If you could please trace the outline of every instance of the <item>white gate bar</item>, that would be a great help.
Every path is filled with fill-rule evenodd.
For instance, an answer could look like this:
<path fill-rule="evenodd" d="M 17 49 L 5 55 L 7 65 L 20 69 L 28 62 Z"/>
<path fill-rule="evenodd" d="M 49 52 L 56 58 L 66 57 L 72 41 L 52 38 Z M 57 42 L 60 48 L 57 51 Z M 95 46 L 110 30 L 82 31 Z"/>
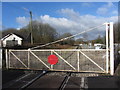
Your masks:
<path fill-rule="evenodd" d="M 6 56 L 6 68 L 8 69 L 9 68 L 8 63 L 9 65 L 8 60 L 8 50 L 6 48 L 6 54 L 5 52 Z"/>
<path fill-rule="evenodd" d="M 21 64 L 27 68 L 29 68 L 16 56 L 13 52 L 9 52 L 12 53 L 13 56 L 17 59 L 18 59 L 18 60 Z"/>
<path fill-rule="evenodd" d="M 87 59 L 88 57 L 88 61 L 89 60 L 93 63 L 103 71 L 105 72 L 105 70 L 101 67 L 89 57 L 82 52 L 80 50 L 81 54 L 83 54 Z"/>
<path fill-rule="evenodd" d="M 30 52 L 28 50 L 28 70 L 30 67 Z"/>
<path fill-rule="evenodd" d="M 109 53 L 109 51 L 108 50 L 109 48 L 108 43 L 109 45 L 108 38 L 109 35 L 108 34 L 109 25 L 108 27 L 109 23 L 105 23 L 106 25 L 106 73 L 108 73 L 109 69 L 109 55 L 108 57 Z"/>
<path fill-rule="evenodd" d="M 34 56 L 43 64 L 48 68 L 50 69 L 50 67 L 45 63 L 36 55 L 30 50 L 30 53 L 34 55 L 32 56 Z"/>
<path fill-rule="evenodd" d="M 28 50 L 9 50 L 12 51 L 29 51 L 29 50 L 32 51 L 106 51 L 106 49 L 97 49 L 99 50 L 95 49 L 44 49 L 32 50 L 28 49 Z"/>
<path fill-rule="evenodd" d="M 110 22 L 110 36 L 109 34 L 110 42 L 110 74 L 113 75 L 114 75 L 114 37 L 113 33 L 114 35 L 113 28 L 113 22 Z"/>
<path fill-rule="evenodd" d="M 11 62 L 10 55 L 10 51 L 11 53 L 10 49 L 8 55 L 9 53 L 8 65 L 9 69 L 10 67 L 10 60 Z"/>
<path fill-rule="evenodd" d="M 77 51 L 78 63 L 78 72 L 80 67 L 79 64 L 80 59 L 79 55 L 79 51 Z"/>
<path fill-rule="evenodd" d="M 76 70 L 75 67 L 74 67 L 61 56 L 57 53 L 58 52 L 52 51 L 58 56 L 67 64 L 72 68 L 75 70 Z"/>
<path fill-rule="evenodd" d="M 51 65 L 51 69 L 53 69 L 53 66 L 55 65 Z M 53 51 L 51 51 L 51 56 L 53 53 Z"/>

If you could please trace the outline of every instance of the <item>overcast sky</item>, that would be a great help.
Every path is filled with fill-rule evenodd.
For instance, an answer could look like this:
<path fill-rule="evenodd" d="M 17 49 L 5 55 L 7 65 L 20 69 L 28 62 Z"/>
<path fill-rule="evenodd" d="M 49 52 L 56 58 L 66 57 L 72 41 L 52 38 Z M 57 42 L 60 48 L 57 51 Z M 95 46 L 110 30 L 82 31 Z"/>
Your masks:
<path fill-rule="evenodd" d="M 75 34 L 84 30 L 86 30 L 90 28 L 95 26 L 100 25 L 106 22 L 117 22 L 118 18 L 118 3 L 116 2 L 15 2 L 17 3 L 11 2 L 3 2 L 2 5 L 2 19 L 3 19 L 2 23 L 5 29 L 6 28 L 17 28 L 17 29 L 21 28 L 25 26 L 29 23 L 30 19 L 29 12 L 26 10 L 31 10 L 33 14 L 33 19 L 38 21 L 41 22 L 50 24 L 53 27 L 60 33 L 71 32 L 69 33 Z M 105 27 L 103 28 L 101 28 L 94 32 L 95 33 L 98 35 L 98 34 L 102 34 Z"/>

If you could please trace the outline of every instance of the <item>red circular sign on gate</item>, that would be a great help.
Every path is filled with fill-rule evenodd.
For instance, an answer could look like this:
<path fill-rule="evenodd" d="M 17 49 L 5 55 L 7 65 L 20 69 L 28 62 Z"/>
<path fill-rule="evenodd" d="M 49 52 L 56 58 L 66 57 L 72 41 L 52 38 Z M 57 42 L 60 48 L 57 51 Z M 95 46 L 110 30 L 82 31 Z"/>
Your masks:
<path fill-rule="evenodd" d="M 49 55 L 48 58 L 48 63 L 50 63 L 52 65 L 57 64 L 58 60 L 58 57 L 55 55 Z"/>

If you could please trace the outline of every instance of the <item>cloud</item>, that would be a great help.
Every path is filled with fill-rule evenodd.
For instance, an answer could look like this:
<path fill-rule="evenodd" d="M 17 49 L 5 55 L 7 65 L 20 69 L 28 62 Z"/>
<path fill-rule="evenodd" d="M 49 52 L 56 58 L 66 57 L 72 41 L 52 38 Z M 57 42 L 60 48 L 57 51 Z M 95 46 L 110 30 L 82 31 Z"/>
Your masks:
<path fill-rule="evenodd" d="M 116 5 L 115 7 L 114 4 L 112 2 L 108 2 L 108 3 L 103 5 L 97 9 L 96 13 L 99 15 L 107 16 L 110 15 L 108 16 L 112 15 L 111 16 L 119 14 L 118 13 L 116 9 Z M 111 12 L 112 12 L 112 13 L 111 14 Z"/>
<path fill-rule="evenodd" d="M 73 34 L 76 34 L 82 32 L 82 31 L 90 29 L 91 27 L 95 27 L 100 25 L 106 22 L 116 22 L 118 18 L 118 16 L 104 17 L 97 16 L 86 14 L 88 15 L 81 15 L 77 12 L 72 9 L 71 9 L 65 8 L 67 9 L 63 9 L 59 10 L 59 14 L 60 12 L 63 16 L 63 13 L 65 17 L 52 17 L 48 15 L 43 15 L 38 18 L 37 21 L 44 23 L 48 23 L 51 26 L 57 30 L 57 32 L 61 34 L 69 32 Z M 93 30 L 95 31 L 87 32 L 89 40 L 90 39 L 92 39 L 98 37 L 98 35 L 102 35 L 101 36 L 105 33 L 105 25 L 104 27 Z M 28 24 L 29 20 L 27 17 L 20 17 L 16 18 L 17 22 L 21 25 L 22 25 L 26 26 L 24 25 Z M 112 4 L 108 5 L 111 6 L 111 5 Z M 80 36 L 81 38 L 81 35 Z"/>
<path fill-rule="evenodd" d="M 116 10 L 115 10 L 111 12 L 113 15 L 118 15 L 118 11 Z"/>
<path fill-rule="evenodd" d="M 18 17 L 17 16 L 16 21 L 19 25 L 19 28 L 27 25 L 28 23 L 29 25 L 29 21 L 30 21 L 28 17 L 22 16 L 24 17 Z"/>
<path fill-rule="evenodd" d="M 93 5 L 89 2 L 90 3 L 84 2 L 83 2 L 82 5 L 82 7 L 91 7 Z"/>
<path fill-rule="evenodd" d="M 48 15 L 46 15 L 40 16 L 40 21 L 46 23 L 50 24 L 53 27 L 60 33 L 71 32 L 69 33 L 75 34 L 81 32 L 85 30 L 88 30 L 89 28 L 98 26 L 106 22 L 116 22 L 118 18 L 117 16 L 105 17 L 100 17 L 92 15 L 81 15 L 77 12 L 76 12 L 72 9 L 70 9 L 66 8 L 68 9 L 63 9 L 59 10 L 59 14 L 60 12 L 63 16 L 64 13 L 65 18 L 61 18 L 51 17 Z M 97 37 L 100 33 L 102 36 L 104 32 L 105 34 L 105 26 L 101 28 L 99 28 L 91 32 L 88 32 L 89 36 L 87 37 L 93 38 Z M 107 5 L 110 7 L 111 5 L 112 4 Z"/>
<path fill-rule="evenodd" d="M 108 4 L 104 6 L 109 7 L 113 7 L 115 5 L 111 2 L 108 2 Z"/>
<path fill-rule="evenodd" d="M 68 32 L 73 32 L 74 30 L 73 31 L 74 27 L 79 27 L 77 26 L 78 24 L 77 23 L 71 20 L 69 20 L 66 18 L 59 18 L 51 17 L 48 15 L 43 15 L 45 16 L 40 16 L 40 22 L 44 23 L 48 23 L 49 24 L 53 27 L 59 32 L 65 32 L 63 33 Z"/>
<path fill-rule="evenodd" d="M 79 22 L 74 20 L 72 20 L 65 18 L 59 18 L 51 17 L 48 15 L 43 15 L 45 16 L 40 16 L 40 22 L 47 23 L 51 25 L 53 27 L 60 33 L 62 34 L 63 33 L 69 32 L 73 34 L 79 33 L 85 30 L 87 30 L 91 28 L 91 27 L 95 27 L 100 25 L 106 22 L 112 22 L 110 21 L 116 22 L 117 18 L 117 16 L 107 18 L 101 17 L 98 18 L 98 17 L 90 15 L 79 16 L 79 18 L 78 16 Z M 105 34 L 105 25 L 104 27 L 96 29 L 91 32 L 86 33 L 89 34 L 88 37 L 90 39 L 92 39 L 98 37 L 98 35 L 104 36 L 103 35 L 104 32 Z"/>
<path fill-rule="evenodd" d="M 78 19 L 76 18 L 80 16 L 79 12 L 74 11 L 73 9 L 72 9 L 67 8 L 63 9 L 57 11 L 65 17 L 69 19 L 77 20 Z"/>
<path fill-rule="evenodd" d="M 97 13 L 101 15 L 105 15 L 108 11 L 108 9 L 103 7 L 99 8 L 98 7 Z"/>
<path fill-rule="evenodd" d="M 79 13 L 74 11 L 73 9 L 66 8 L 64 9 L 59 10 L 59 12 L 65 15 L 68 14 L 68 15 L 77 16 L 79 15 Z"/>
<path fill-rule="evenodd" d="M 18 30 L 20 30 L 20 28 L 15 28 Z"/>

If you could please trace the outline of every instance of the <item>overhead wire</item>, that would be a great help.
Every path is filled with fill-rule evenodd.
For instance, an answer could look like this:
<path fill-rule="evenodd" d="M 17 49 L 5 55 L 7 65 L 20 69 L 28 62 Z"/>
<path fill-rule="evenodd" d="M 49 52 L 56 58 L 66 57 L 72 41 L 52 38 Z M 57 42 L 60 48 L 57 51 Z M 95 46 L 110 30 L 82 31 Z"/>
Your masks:
<path fill-rule="evenodd" d="M 22 7 L 15 5 L 11 3 L 6 3 L 12 5 L 12 7 L 15 7 L 17 9 L 21 9 L 27 12 L 31 11 L 30 10 L 24 7 Z"/>

